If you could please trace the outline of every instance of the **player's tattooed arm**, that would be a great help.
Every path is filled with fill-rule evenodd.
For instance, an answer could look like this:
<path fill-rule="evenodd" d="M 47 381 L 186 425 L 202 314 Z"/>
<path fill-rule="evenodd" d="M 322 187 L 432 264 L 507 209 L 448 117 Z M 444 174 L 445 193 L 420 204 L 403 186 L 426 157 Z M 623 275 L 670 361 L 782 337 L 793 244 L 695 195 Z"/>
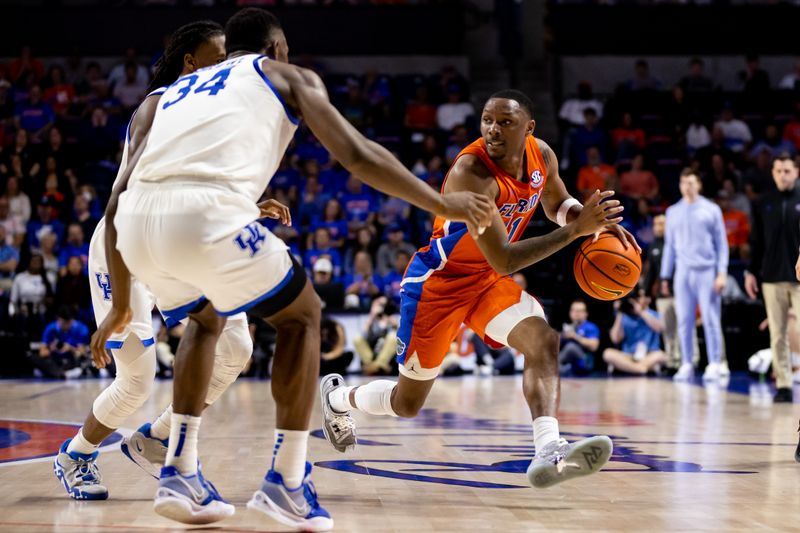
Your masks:
<path fill-rule="evenodd" d="M 492 268 L 500 274 L 507 275 L 540 261 L 564 247 L 581 235 L 588 235 L 606 226 L 618 221 L 615 217 L 618 210 L 618 202 L 614 201 L 600 205 L 600 200 L 609 196 L 610 193 L 597 194 L 590 201 L 576 221 L 543 236 L 530 238 L 514 243 L 509 243 L 507 231 L 497 209 L 494 209 L 492 224 L 484 233 L 478 235 L 476 228 L 468 226 L 477 245 Z M 468 191 L 478 192 L 494 198 L 498 192 L 497 185 L 487 169 L 476 156 L 466 155 L 459 158 L 450 170 L 445 188 L 445 192 Z"/>

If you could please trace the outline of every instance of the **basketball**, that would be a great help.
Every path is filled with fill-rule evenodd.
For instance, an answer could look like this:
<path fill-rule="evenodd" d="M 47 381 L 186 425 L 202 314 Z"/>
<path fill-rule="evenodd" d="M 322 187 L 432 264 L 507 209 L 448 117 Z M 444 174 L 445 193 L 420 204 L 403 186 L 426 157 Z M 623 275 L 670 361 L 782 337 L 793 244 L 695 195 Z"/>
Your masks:
<path fill-rule="evenodd" d="M 607 232 L 600 235 L 597 241 L 593 243 L 593 236 L 586 239 L 577 251 L 575 257 L 573 267 L 575 278 L 583 291 L 594 298 L 607 301 L 619 299 L 631 292 L 638 282 L 641 272 L 641 257 L 631 245 L 626 249 L 620 239 L 614 234 Z"/>

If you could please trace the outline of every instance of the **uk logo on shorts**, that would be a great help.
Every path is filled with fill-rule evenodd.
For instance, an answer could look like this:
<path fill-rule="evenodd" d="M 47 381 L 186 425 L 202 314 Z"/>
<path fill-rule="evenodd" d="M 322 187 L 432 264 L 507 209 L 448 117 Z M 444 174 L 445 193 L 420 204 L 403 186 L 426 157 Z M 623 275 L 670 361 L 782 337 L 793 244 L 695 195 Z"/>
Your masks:
<path fill-rule="evenodd" d="M 95 277 L 97 284 L 103 292 L 103 297 L 105 301 L 110 301 L 112 292 L 111 289 L 110 275 L 107 273 L 96 272 Z"/>
<path fill-rule="evenodd" d="M 265 228 L 260 224 L 254 222 L 245 227 L 239 235 L 233 240 L 242 250 L 250 252 L 250 256 L 253 257 L 260 249 L 267 236 Z"/>

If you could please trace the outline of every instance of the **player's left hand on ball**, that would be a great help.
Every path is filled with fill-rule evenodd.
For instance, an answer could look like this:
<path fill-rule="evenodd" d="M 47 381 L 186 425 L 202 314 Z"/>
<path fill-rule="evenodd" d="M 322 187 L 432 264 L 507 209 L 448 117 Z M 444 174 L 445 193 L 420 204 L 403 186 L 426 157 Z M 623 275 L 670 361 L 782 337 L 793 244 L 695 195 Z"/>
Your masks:
<path fill-rule="evenodd" d="M 131 320 L 132 316 L 132 312 L 130 308 L 124 309 L 119 309 L 114 306 L 100 325 L 91 339 L 91 349 L 93 362 L 96 368 L 104 368 L 111 363 L 111 358 L 106 349 L 106 341 L 110 338 L 113 333 L 121 333 Z"/>
<path fill-rule="evenodd" d="M 445 194 L 442 198 L 443 204 L 443 212 L 439 213 L 449 220 L 466 222 L 475 228 L 486 227 L 490 226 L 493 214 L 497 209 L 494 203 L 486 195 L 468 191 L 460 191 Z"/>
<path fill-rule="evenodd" d="M 608 231 L 611 231 L 616 234 L 623 244 L 626 250 L 630 244 L 635 248 L 638 253 L 641 254 L 642 250 L 635 238 L 628 230 L 618 224 L 617 224 L 608 228 Z M 601 233 L 599 232 L 594 235 L 593 243 L 597 241 Z"/>
<path fill-rule="evenodd" d="M 289 226 L 291 225 L 291 216 L 289 208 L 276 200 L 270 199 L 257 204 L 261 212 L 261 216 L 274 219 L 278 219 L 283 224 Z"/>

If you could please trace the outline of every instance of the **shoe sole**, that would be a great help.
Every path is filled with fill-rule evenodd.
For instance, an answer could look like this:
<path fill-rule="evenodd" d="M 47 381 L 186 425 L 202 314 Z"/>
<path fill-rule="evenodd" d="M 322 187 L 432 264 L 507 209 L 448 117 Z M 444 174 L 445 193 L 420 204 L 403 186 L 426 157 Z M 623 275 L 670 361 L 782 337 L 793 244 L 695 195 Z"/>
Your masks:
<path fill-rule="evenodd" d="M 543 465 L 536 468 L 529 468 L 527 473 L 530 484 L 535 488 L 547 488 L 566 481 L 598 472 L 609 460 L 613 452 L 613 444 L 610 438 L 603 436 L 596 436 L 575 443 L 570 451 L 562 460 L 563 466 L 560 473 L 558 465 L 553 464 Z"/>
<path fill-rule="evenodd" d="M 120 446 L 122 453 L 148 474 L 156 479 L 160 479 L 160 467 L 151 462 L 138 452 L 135 447 L 131 445 L 132 443 L 133 437 L 129 438 L 124 438 Z"/>
<path fill-rule="evenodd" d="M 68 495 L 73 499 L 83 501 L 87 500 L 94 501 L 99 501 L 108 499 L 108 492 L 98 494 L 83 492 L 77 489 L 71 489 L 68 484 L 64 475 L 63 470 L 55 458 L 53 466 L 55 476 L 64 487 Z"/>
<path fill-rule="evenodd" d="M 324 419 L 326 417 L 326 413 L 333 411 L 332 407 L 328 404 L 327 395 L 332 389 L 326 390 L 329 383 L 335 379 L 339 379 L 341 383 L 345 381 L 342 376 L 338 374 L 328 374 L 320 383 L 320 399 Z M 326 439 L 333 447 L 338 452 L 344 453 L 355 449 L 357 442 L 357 438 L 355 435 L 355 431 L 353 431 L 353 442 L 344 445 L 335 442 L 327 427 L 327 423 L 323 423 L 323 432 Z"/>
<path fill-rule="evenodd" d="M 271 501 L 263 491 L 257 490 L 245 507 L 263 514 L 282 524 L 293 528 L 298 531 L 323 532 L 332 530 L 334 524 L 332 518 L 318 517 L 310 519 L 300 518 L 287 512 Z"/>
<path fill-rule="evenodd" d="M 236 507 L 216 500 L 201 508 L 184 497 L 178 496 L 173 492 L 165 489 L 158 489 L 153 507 L 156 513 L 169 519 L 186 524 L 207 524 L 217 522 L 234 515 Z"/>

